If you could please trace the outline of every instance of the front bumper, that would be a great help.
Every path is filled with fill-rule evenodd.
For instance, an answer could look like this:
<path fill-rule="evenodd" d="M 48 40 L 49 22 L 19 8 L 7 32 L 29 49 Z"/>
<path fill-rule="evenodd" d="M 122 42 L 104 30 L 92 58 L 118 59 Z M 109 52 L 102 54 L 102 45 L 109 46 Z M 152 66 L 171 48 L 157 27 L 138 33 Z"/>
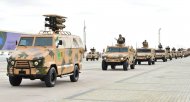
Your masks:
<path fill-rule="evenodd" d="M 8 62 L 7 69 L 7 75 L 10 76 L 15 76 L 28 77 L 28 78 L 32 77 L 36 77 L 43 76 L 47 74 L 47 68 L 49 67 L 42 67 L 43 65 L 38 66 L 34 66 L 33 63 L 33 61 L 29 60 L 31 61 L 27 60 L 15 60 L 15 61 L 14 65 Z"/>
<path fill-rule="evenodd" d="M 136 61 L 147 61 L 151 58 L 149 57 L 138 57 L 137 56 Z"/>

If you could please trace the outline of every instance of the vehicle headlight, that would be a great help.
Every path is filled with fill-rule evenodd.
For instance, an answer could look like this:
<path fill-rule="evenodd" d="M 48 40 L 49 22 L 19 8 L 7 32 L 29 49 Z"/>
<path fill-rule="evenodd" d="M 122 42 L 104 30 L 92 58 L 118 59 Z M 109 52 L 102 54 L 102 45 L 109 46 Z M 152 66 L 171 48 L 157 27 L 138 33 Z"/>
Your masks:
<path fill-rule="evenodd" d="M 11 61 L 11 65 L 13 66 L 15 62 L 16 61 Z"/>
<path fill-rule="evenodd" d="M 33 65 L 36 67 L 42 67 L 44 63 L 44 58 L 42 57 L 38 58 L 34 58 L 33 61 Z"/>
<path fill-rule="evenodd" d="M 34 64 L 36 66 L 38 66 L 39 62 L 37 61 L 35 61 Z"/>
<path fill-rule="evenodd" d="M 121 61 L 122 60 L 125 58 L 121 57 Z"/>

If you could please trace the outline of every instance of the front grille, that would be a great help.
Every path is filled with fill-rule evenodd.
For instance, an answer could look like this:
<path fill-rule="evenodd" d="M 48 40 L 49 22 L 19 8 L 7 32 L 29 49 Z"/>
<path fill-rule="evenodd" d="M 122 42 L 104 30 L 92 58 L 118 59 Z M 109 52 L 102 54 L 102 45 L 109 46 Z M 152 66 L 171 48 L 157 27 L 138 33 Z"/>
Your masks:
<path fill-rule="evenodd" d="M 15 66 L 17 68 L 30 68 L 30 66 L 29 61 L 16 61 Z"/>

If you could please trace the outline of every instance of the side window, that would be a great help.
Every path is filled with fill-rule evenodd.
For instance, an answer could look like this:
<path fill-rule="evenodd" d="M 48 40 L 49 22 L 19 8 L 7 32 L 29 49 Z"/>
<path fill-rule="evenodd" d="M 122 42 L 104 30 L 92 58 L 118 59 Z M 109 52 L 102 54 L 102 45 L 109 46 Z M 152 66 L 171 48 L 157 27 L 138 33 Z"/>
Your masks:
<path fill-rule="evenodd" d="M 73 46 L 74 48 L 79 47 L 79 44 L 77 40 L 75 39 L 77 38 L 73 38 Z"/>

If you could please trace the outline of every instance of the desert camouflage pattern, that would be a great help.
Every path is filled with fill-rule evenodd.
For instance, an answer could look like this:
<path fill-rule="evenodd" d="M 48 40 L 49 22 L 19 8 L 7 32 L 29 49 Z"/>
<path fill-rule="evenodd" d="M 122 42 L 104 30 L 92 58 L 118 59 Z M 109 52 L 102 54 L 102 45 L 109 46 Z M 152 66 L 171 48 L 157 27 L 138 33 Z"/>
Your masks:
<path fill-rule="evenodd" d="M 148 42 L 146 40 L 142 43 L 143 45 L 143 47 L 141 48 L 137 48 L 136 51 L 136 59 L 135 63 L 138 64 L 136 63 L 141 64 L 141 62 L 147 61 L 149 65 L 156 63 L 155 62 L 155 49 L 151 48 L 148 48 Z"/>
<path fill-rule="evenodd" d="M 106 51 L 102 56 L 103 60 L 105 60 L 105 62 L 112 63 L 118 62 L 122 62 L 127 61 L 129 65 L 132 65 L 134 63 L 135 57 L 135 49 L 134 51 L 133 47 L 129 46 L 125 46 L 124 44 L 119 45 L 121 44 L 117 44 L 116 46 L 107 46 L 107 50 Z M 126 48 L 129 50 L 126 52 L 110 52 L 108 49 L 110 48 Z"/>
<path fill-rule="evenodd" d="M 183 51 L 181 50 L 179 50 L 175 53 L 177 53 L 177 57 L 180 58 L 184 57 L 183 56 Z"/>
<path fill-rule="evenodd" d="M 96 49 L 92 48 L 90 52 L 88 53 L 87 53 L 86 57 L 86 61 L 91 60 L 98 60 L 100 56 L 99 52 L 96 52 Z"/>
<path fill-rule="evenodd" d="M 165 62 L 168 58 L 167 57 L 169 56 L 166 56 L 166 51 L 161 49 L 157 49 L 156 51 L 155 49 L 155 58 L 156 60 L 161 59 Z"/>
<path fill-rule="evenodd" d="M 79 36 L 72 35 L 63 33 L 56 34 L 53 32 L 44 32 L 34 35 L 27 35 L 21 36 L 21 40 L 23 38 L 34 38 L 33 42 L 31 46 L 19 46 L 18 44 L 15 52 L 11 54 L 10 58 L 7 59 L 8 63 L 7 70 L 7 74 L 10 75 L 20 75 L 29 76 L 29 78 L 33 77 L 34 78 L 38 78 L 38 75 L 46 75 L 51 67 L 52 66 L 56 67 L 57 75 L 59 76 L 67 74 L 72 73 L 74 69 L 74 65 L 78 65 L 80 70 L 82 67 L 82 63 L 81 65 L 83 53 L 84 51 L 82 42 Z M 34 46 L 35 40 L 37 38 L 45 38 L 48 37 L 52 38 L 52 46 Z M 57 45 L 60 40 L 62 41 L 62 45 Z M 38 61 L 39 65 L 35 66 L 36 61 Z"/>
<path fill-rule="evenodd" d="M 178 59 L 177 58 L 177 52 L 175 48 L 173 47 L 171 52 L 172 58 Z"/>
<path fill-rule="evenodd" d="M 125 46 L 125 44 L 117 44 L 114 46 L 107 46 L 106 52 L 104 54 L 103 52 L 102 59 L 103 59 L 102 62 L 102 68 L 103 70 L 107 70 L 107 66 L 110 65 L 111 67 L 111 69 L 116 69 L 114 68 L 118 65 L 123 65 L 123 69 L 124 71 L 128 70 L 128 66 L 130 65 L 130 68 L 133 69 L 135 68 L 135 51 L 132 46 Z"/>
<path fill-rule="evenodd" d="M 183 51 L 184 57 L 188 57 L 190 54 L 190 49 L 184 49 Z"/>

